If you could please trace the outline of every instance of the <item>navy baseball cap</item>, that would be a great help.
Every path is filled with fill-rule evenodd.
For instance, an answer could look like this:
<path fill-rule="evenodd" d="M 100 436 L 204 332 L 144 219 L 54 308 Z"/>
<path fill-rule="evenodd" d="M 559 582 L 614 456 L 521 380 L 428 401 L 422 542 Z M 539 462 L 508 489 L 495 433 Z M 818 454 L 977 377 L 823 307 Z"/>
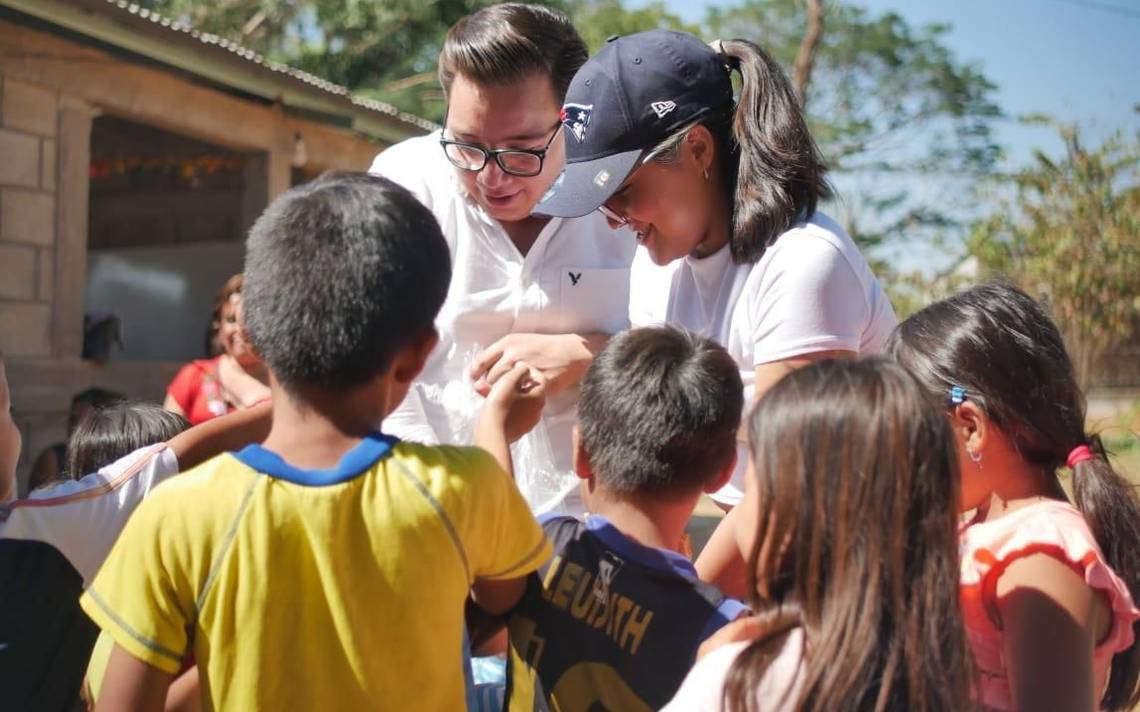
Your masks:
<path fill-rule="evenodd" d="M 612 39 L 580 68 L 569 87 L 560 117 L 565 128 L 566 168 L 535 208 L 534 214 L 561 217 L 579 217 L 594 211 L 610 198 L 639 164 L 642 155 L 682 128 L 696 122 L 706 115 L 732 104 L 733 96 L 729 70 L 722 58 L 701 40 L 689 34 L 666 30 L 654 30 Z"/>

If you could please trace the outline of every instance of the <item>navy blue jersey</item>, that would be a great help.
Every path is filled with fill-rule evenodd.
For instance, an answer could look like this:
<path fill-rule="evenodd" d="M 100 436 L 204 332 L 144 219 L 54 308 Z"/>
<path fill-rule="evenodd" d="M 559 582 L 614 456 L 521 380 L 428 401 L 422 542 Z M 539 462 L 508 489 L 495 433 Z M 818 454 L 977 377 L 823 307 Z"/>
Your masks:
<path fill-rule="evenodd" d="M 516 712 L 535 710 L 656 710 L 669 701 L 692 666 L 699 643 L 743 611 L 743 605 L 721 593 L 715 586 L 699 581 L 691 562 L 676 552 L 642 546 L 626 537 L 604 518 L 592 514 L 585 523 L 569 517 L 544 518 L 543 526 L 556 552 L 547 565 L 528 578 L 526 594 L 507 619 L 510 637 L 506 709 Z"/>

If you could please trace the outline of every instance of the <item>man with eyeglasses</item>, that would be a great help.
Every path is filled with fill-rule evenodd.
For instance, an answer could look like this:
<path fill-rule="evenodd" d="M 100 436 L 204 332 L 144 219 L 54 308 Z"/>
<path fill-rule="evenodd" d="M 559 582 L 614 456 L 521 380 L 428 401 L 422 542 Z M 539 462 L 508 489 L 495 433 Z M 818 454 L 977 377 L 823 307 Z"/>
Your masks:
<path fill-rule="evenodd" d="M 436 324 L 441 340 L 405 401 L 384 423 L 385 431 L 407 439 L 436 443 L 472 443 L 475 416 L 492 383 L 522 360 L 546 374 L 548 399 L 542 422 L 513 449 L 516 481 L 534 513 L 583 514 L 572 462 L 571 441 L 579 378 L 610 335 L 628 327 L 629 273 L 636 242 L 610 230 L 601 214 L 573 219 L 532 218 L 531 211 L 563 172 L 566 144 L 589 130 L 589 106 L 565 116 L 560 109 L 568 82 L 587 57 L 586 47 L 564 14 L 538 5 L 503 4 L 485 8 L 461 20 L 450 30 L 439 59 L 440 77 L 448 104 L 444 130 L 402 142 L 378 155 L 371 169 L 409 188 L 437 216 L 452 253 L 453 276 L 449 294 Z"/>

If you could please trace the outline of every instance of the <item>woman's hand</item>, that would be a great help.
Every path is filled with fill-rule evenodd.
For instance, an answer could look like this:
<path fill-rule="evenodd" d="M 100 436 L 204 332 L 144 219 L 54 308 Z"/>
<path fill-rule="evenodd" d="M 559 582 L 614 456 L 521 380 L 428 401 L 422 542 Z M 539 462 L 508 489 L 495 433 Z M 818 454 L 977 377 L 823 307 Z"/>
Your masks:
<path fill-rule="evenodd" d="M 609 338 L 609 334 L 552 334 L 516 333 L 501 338 L 477 356 L 469 371 L 476 391 L 486 398 L 496 382 L 519 362 L 525 362 L 545 376 L 547 395 L 554 395 L 577 383 L 581 378 L 594 356 L 604 345 Z"/>

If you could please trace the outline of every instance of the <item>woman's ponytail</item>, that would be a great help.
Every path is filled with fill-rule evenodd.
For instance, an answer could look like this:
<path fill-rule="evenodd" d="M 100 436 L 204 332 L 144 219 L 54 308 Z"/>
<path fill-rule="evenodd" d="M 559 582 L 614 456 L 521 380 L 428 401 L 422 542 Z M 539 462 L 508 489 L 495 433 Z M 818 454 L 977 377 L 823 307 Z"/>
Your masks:
<path fill-rule="evenodd" d="M 758 46 L 746 40 L 716 40 L 712 45 L 730 69 L 739 71 L 742 77 L 741 90 L 731 122 L 732 145 L 724 162 L 726 185 L 734 186 L 732 256 L 737 263 L 755 262 L 776 238 L 799 221 L 812 217 L 819 200 L 831 194 L 825 177 L 827 168 L 812 137 L 795 91 L 780 65 Z"/>

